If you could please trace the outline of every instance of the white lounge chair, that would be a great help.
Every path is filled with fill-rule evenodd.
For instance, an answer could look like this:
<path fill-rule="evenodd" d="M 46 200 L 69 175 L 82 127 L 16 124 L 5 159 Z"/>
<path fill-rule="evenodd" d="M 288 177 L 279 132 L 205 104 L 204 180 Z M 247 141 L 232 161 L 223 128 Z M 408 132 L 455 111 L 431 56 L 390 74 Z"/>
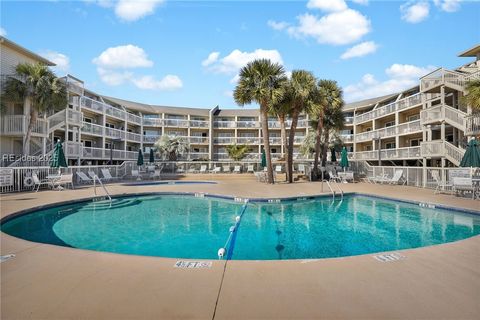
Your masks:
<path fill-rule="evenodd" d="M 59 179 L 52 182 L 52 185 L 55 190 L 55 188 L 58 190 L 63 190 L 63 187 L 61 186 L 67 186 L 70 184 L 72 188 L 73 189 L 74 189 L 73 182 L 73 174 L 62 174 Z"/>
<path fill-rule="evenodd" d="M 226 173 L 230 173 L 231 171 L 231 169 L 229 165 L 223 165 L 223 172 Z"/>
<path fill-rule="evenodd" d="M 220 173 L 222 168 L 220 167 L 216 167 L 210 172 L 213 173 Z"/>
<path fill-rule="evenodd" d="M 297 168 L 297 172 L 300 173 L 304 175 L 306 173 L 305 166 L 306 165 L 300 164 L 299 164 Z"/>
<path fill-rule="evenodd" d="M 472 199 L 475 199 L 475 188 L 473 185 L 472 178 L 470 177 L 453 177 L 453 191 L 454 189 L 456 195 L 460 195 L 459 194 L 463 195 L 466 193 L 470 192 L 472 195 Z"/>
<path fill-rule="evenodd" d="M 401 181 L 403 177 L 403 170 L 396 170 L 393 177 L 389 180 L 385 181 L 386 183 L 391 184 L 399 184 Z M 405 184 L 406 180 L 404 178 L 402 184 Z"/>
<path fill-rule="evenodd" d="M 233 174 L 234 173 L 241 173 L 241 166 L 237 165 L 238 166 L 234 166 Z"/>
<path fill-rule="evenodd" d="M 47 185 L 51 187 L 52 187 L 52 182 L 46 179 L 42 180 L 39 179 L 37 174 L 34 172 L 32 172 L 32 178 L 34 183 L 33 190 L 35 190 L 35 192 L 38 192 L 39 188 L 43 185 Z M 35 189 L 36 187 L 36 191 Z"/>
<path fill-rule="evenodd" d="M 142 179 L 138 170 L 132 170 L 131 172 L 131 176 L 134 178 L 136 178 L 136 180 L 140 180 Z"/>
<path fill-rule="evenodd" d="M 81 183 L 93 183 L 93 179 L 87 176 L 84 172 L 78 171 L 76 173 L 79 178 Z"/>
<path fill-rule="evenodd" d="M 153 170 L 155 171 L 151 173 L 150 176 L 151 179 L 156 179 L 158 178 L 159 180 L 160 176 L 160 170 Z"/>
<path fill-rule="evenodd" d="M 111 176 L 109 169 L 101 169 L 101 172 L 103 176 L 104 180 L 108 181 L 107 182 L 111 180 L 114 180 L 114 177 Z"/>
<path fill-rule="evenodd" d="M 388 176 L 387 174 L 383 174 L 378 176 L 367 178 L 369 182 L 374 184 L 381 183 L 382 183 L 389 180 Z"/>
<path fill-rule="evenodd" d="M 453 193 L 453 184 L 452 184 L 442 181 L 441 177 L 440 179 L 439 171 L 437 170 L 432 170 L 431 173 L 432 177 L 436 183 L 437 185 L 435 189 L 434 194 L 447 191 L 447 190 L 451 190 Z"/>
<path fill-rule="evenodd" d="M 93 180 L 95 178 L 96 174 L 96 173 L 90 170 L 89 169 L 88 174 Z"/>
<path fill-rule="evenodd" d="M 207 171 L 207 165 L 201 165 L 199 172 L 200 173 L 206 173 Z"/>
<path fill-rule="evenodd" d="M 254 165 L 248 165 L 247 168 L 247 173 L 255 173 L 254 169 Z"/>
<path fill-rule="evenodd" d="M 338 175 L 334 174 L 333 173 L 330 169 L 328 172 L 330 179 L 337 182 L 341 182 L 341 178 Z"/>

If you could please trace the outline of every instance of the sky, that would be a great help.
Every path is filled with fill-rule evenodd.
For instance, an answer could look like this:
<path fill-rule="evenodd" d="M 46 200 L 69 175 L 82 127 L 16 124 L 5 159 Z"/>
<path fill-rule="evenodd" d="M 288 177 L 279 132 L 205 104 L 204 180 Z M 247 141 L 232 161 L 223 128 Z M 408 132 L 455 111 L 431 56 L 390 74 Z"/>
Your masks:
<path fill-rule="evenodd" d="M 257 58 L 268 58 L 283 65 L 287 73 L 297 69 L 309 70 L 319 79 L 335 79 L 343 89 L 345 100 L 351 102 L 392 93 L 417 85 L 419 77 L 439 67 L 455 68 L 474 59 L 456 57 L 461 52 L 480 43 L 480 1 L 444 0 L 375 1 L 371 0 L 250 1 L 95 0 L 75 1 L 13 1 L 5 0 L 0 3 L 0 34 L 56 63 L 55 72 L 59 77 L 68 73 L 84 81 L 86 88 L 100 94 L 143 103 L 160 105 L 211 108 L 218 105 L 222 108 L 238 108 L 232 96 L 239 70 L 247 63 Z"/>

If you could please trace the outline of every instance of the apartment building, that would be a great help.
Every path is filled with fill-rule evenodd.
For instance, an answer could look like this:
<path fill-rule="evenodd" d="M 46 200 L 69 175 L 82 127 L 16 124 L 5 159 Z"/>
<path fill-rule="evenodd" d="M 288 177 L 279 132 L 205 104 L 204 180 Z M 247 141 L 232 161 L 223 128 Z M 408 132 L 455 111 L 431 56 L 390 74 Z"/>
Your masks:
<path fill-rule="evenodd" d="M 259 160 L 262 149 L 262 134 L 259 111 L 255 109 L 187 108 L 144 104 L 101 95 L 85 88 L 84 83 L 70 75 L 63 77 L 68 89 L 68 108 L 57 113 L 43 115 L 37 120 L 30 148 L 32 155 L 48 154 L 57 140 L 64 142 L 66 155 L 71 164 L 104 164 L 112 161 L 116 163 L 137 158 L 139 148 L 147 153 L 159 138 L 164 135 L 184 137 L 190 143 L 190 152 L 181 160 L 228 160 L 227 146 L 233 144 L 245 144 L 250 147 L 246 160 Z M 418 86 L 398 93 L 345 105 L 345 126 L 340 135 L 353 160 L 369 161 L 372 165 L 453 166 L 458 164 L 464 152 L 465 136 L 479 133 L 478 118 L 467 116 L 472 111 L 461 104 L 460 99 L 464 92 L 465 81 L 480 77 L 479 68 L 480 45 L 461 53 L 460 57 L 476 57 L 474 61 L 452 71 L 441 68 L 421 78 Z M 1 154 L 21 154 L 29 111 L 28 105 L 8 105 L 0 123 Z M 52 67 L 53 63 L 2 37 L 1 48 L 2 80 L 13 73 L 13 68 L 20 62 L 40 61 Z M 271 117 L 269 121 L 271 150 L 273 158 L 280 158 L 283 153 L 278 119 Z M 295 135 L 294 157 L 301 158 L 299 148 L 310 129 L 308 115 L 301 115 Z"/>

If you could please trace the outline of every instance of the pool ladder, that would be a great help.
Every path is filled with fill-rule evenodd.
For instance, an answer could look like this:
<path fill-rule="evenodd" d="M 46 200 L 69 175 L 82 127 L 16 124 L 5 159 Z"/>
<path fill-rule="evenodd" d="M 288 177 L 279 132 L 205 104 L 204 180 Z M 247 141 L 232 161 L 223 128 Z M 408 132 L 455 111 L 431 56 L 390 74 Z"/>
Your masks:
<path fill-rule="evenodd" d="M 327 180 L 326 179 L 327 186 L 329 187 L 331 194 L 332 192 L 333 202 L 335 199 L 336 191 L 334 190 L 333 189 L 329 181 Z M 343 200 L 344 193 L 337 182 L 333 182 L 333 183 L 336 187 L 340 193 L 341 195 L 341 200 Z"/>
<path fill-rule="evenodd" d="M 98 181 L 98 182 L 101 186 L 106 194 L 110 202 L 110 204 L 112 203 L 112 199 L 110 195 L 110 194 L 105 186 L 97 175 L 96 174 L 93 176 L 94 192 L 95 197 L 97 197 L 97 192 L 96 188 L 97 188 L 96 182 Z"/>

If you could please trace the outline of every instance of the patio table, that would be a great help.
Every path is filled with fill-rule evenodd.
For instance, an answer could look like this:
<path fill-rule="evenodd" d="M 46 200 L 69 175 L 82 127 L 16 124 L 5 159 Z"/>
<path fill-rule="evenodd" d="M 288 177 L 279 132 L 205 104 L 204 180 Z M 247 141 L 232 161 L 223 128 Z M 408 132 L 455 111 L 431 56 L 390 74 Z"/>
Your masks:
<path fill-rule="evenodd" d="M 55 175 L 47 175 L 46 179 L 47 179 L 49 184 L 52 188 L 54 190 L 63 190 L 63 187 L 59 186 L 56 189 L 54 183 L 59 180 L 60 180 L 61 176 L 57 174 L 53 174 Z"/>

